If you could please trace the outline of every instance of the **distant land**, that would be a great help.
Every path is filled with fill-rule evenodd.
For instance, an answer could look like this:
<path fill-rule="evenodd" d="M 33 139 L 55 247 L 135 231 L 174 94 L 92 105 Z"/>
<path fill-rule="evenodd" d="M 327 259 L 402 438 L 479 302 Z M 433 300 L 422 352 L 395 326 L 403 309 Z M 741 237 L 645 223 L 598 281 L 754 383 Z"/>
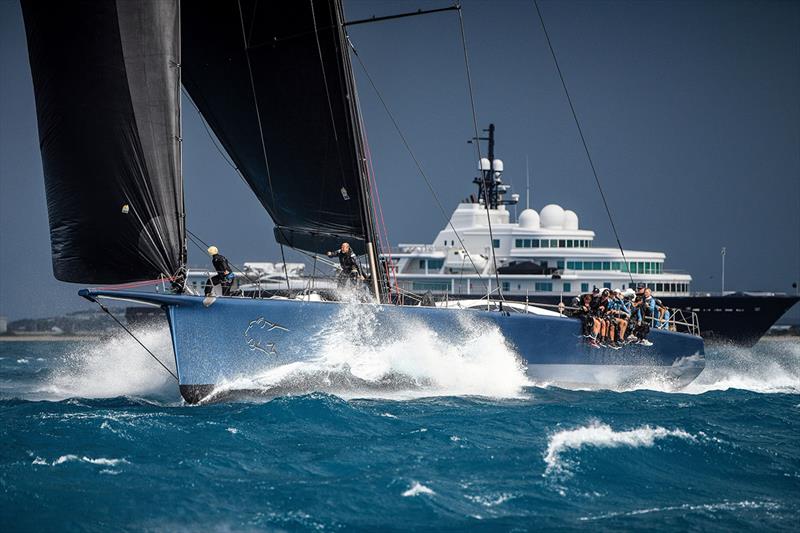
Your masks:
<path fill-rule="evenodd" d="M 71 312 L 61 316 L 42 318 L 25 318 L 8 322 L 0 316 L 0 336 L 7 338 L 58 338 L 63 339 L 107 336 L 120 332 L 120 327 L 100 309 Z M 115 307 L 108 310 L 124 324 L 126 324 L 125 307 Z"/>

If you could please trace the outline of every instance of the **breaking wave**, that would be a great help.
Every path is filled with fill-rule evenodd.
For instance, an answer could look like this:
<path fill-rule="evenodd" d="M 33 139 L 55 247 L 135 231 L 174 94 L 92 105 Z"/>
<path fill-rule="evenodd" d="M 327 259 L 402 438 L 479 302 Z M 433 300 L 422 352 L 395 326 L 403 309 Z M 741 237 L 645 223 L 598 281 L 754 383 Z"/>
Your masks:
<path fill-rule="evenodd" d="M 641 389 L 688 394 L 701 394 L 712 391 L 722 391 L 732 389 L 738 389 L 761 393 L 785 393 L 796 394 L 800 393 L 800 342 L 793 339 L 764 339 L 751 348 L 729 344 L 711 343 L 706 346 L 706 366 L 702 373 L 691 383 L 682 389 L 676 389 L 668 383 L 656 379 L 648 380 L 633 384 L 623 390 L 637 390 Z"/>
<path fill-rule="evenodd" d="M 481 396 L 499 398 L 520 397 L 524 387 L 530 385 L 522 362 L 496 326 L 461 315 L 458 330 L 443 334 L 416 320 L 394 325 L 397 329 L 389 334 L 379 327 L 375 308 L 359 305 L 345 305 L 335 319 L 308 343 L 318 351 L 307 360 L 287 364 L 267 370 L 260 375 L 245 377 L 220 384 L 212 394 L 210 399 L 231 390 L 257 390 L 269 395 L 315 392 L 331 393 L 344 398 L 380 398 L 403 399 L 432 396 Z"/>
<path fill-rule="evenodd" d="M 173 378 L 150 357 L 138 343 L 125 332 L 121 332 L 113 337 L 102 341 L 84 342 L 63 357 L 61 364 L 56 368 L 41 392 L 50 397 L 61 398 L 77 397 L 90 398 L 104 398 L 122 396 L 177 396 L 177 390 Z M 171 339 L 167 327 L 154 327 L 135 331 L 137 336 L 168 368 L 175 372 Z"/>
<path fill-rule="evenodd" d="M 562 457 L 567 451 L 579 451 L 584 447 L 607 448 L 630 447 L 628 448 L 652 447 L 657 440 L 671 437 L 695 441 L 696 437 L 681 429 L 670 430 L 659 426 L 654 427 L 647 425 L 635 429 L 623 431 L 616 431 L 608 425 L 595 421 L 588 425 L 574 429 L 560 431 L 550 436 L 548 440 L 548 446 L 543 458 L 546 465 L 544 476 L 554 473 L 564 472 L 566 464 Z"/>
<path fill-rule="evenodd" d="M 108 458 L 98 457 L 100 458 L 93 458 L 85 456 L 80 456 L 73 454 L 68 454 L 60 456 L 49 464 L 45 459 L 37 456 L 32 463 L 34 465 L 55 466 L 71 462 L 80 462 L 102 466 L 117 466 L 121 464 L 130 464 L 126 459 Z"/>
<path fill-rule="evenodd" d="M 751 348 L 728 345 L 711 345 L 707 357 L 707 366 L 697 379 L 687 387 L 684 392 L 696 394 L 714 390 L 740 389 L 763 393 L 800 393 L 800 343 L 796 340 L 777 340 L 765 339 Z"/>
<path fill-rule="evenodd" d="M 428 487 L 416 481 L 414 481 L 410 487 L 405 491 L 402 494 L 403 497 L 413 497 L 421 495 L 426 495 L 430 496 L 435 495 L 434 491 Z"/>

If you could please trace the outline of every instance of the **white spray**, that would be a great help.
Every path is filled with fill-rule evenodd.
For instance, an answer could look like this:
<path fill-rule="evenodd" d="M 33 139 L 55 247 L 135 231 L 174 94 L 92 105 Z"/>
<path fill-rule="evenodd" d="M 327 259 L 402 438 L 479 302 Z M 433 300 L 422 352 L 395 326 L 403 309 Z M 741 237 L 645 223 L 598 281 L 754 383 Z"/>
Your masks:
<path fill-rule="evenodd" d="M 94 398 L 125 396 L 147 396 L 168 394 L 177 397 L 177 386 L 173 378 L 150 357 L 139 344 L 124 331 L 120 331 L 116 336 L 100 342 L 85 342 L 64 357 L 63 363 L 55 372 L 43 392 L 52 397 L 59 398 L 77 397 Z M 174 372 L 174 360 L 170 335 L 166 326 L 136 330 L 136 336 Z"/>
<path fill-rule="evenodd" d="M 529 385 L 522 363 L 496 326 L 472 320 L 465 312 L 456 331 L 446 335 L 438 334 L 422 322 L 413 320 L 393 325 L 394 330 L 388 333 L 378 326 L 379 307 L 352 304 L 344 306 L 327 327 L 308 341 L 316 352 L 307 360 L 280 366 L 256 376 L 249 376 L 218 386 L 218 393 L 233 389 L 259 389 L 267 392 L 300 393 L 314 391 L 330 392 L 345 397 L 376 397 L 402 399 L 418 397 L 471 395 L 503 398 L 519 396 L 525 386 Z"/>

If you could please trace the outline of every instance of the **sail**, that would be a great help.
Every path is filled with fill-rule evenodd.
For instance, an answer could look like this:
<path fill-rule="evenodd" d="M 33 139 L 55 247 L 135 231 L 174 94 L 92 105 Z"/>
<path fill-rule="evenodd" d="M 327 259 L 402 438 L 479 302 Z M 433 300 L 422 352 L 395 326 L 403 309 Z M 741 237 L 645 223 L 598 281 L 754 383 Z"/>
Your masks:
<path fill-rule="evenodd" d="M 341 27 L 342 10 L 338 0 L 301 0 L 290 2 L 199 0 L 182 3 L 183 59 L 183 84 L 236 166 L 276 224 L 275 235 L 279 243 L 314 252 L 338 249 L 342 241 L 348 241 L 357 253 L 364 253 L 365 240 L 372 230 L 364 182 L 359 131 L 349 54 Z M 225 184 L 213 193 L 224 195 Z"/>
<path fill-rule="evenodd" d="M 22 4 L 35 97 L 49 217 L 54 275 L 58 280 L 85 283 L 119 283 L 173 275 L 185 264 L 184 214 L 180 159 L 180 33 L 178 0 L 108 0 L 53 2 L 22 0 Z"/>

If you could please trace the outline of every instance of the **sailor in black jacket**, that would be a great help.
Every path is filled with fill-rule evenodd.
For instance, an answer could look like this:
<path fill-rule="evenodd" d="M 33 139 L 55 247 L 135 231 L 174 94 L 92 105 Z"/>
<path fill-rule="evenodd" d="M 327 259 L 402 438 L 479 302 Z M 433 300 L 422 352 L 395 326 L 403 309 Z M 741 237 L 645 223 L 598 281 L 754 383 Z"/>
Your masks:
<path fill-rule="evenodd" d="M 205 287 L 205 296 L 209 296 L 212 294 L 214 285 L 221 285 L 223 297 L 229 295 L 232 282 L 235 276 L 228 261 L 224 256 L 220 254 L 216 246 L 210 246 L 207 251 L 212 257 L 212 262 L 217 274 L 207 280 Z"/>
<path fill-rule="evenodd" d="M 356 255 L 351 249 L 348 242 L 344 242 L 339 250 L 325 253 L 329 257 L 337 256 L 339 260 L 341 271 L 337 276 L 337 286 L 340 288 L 344 286 L 349 282 L 355 281 L 356 276 L 363 281 L 364 275 Z"/>

